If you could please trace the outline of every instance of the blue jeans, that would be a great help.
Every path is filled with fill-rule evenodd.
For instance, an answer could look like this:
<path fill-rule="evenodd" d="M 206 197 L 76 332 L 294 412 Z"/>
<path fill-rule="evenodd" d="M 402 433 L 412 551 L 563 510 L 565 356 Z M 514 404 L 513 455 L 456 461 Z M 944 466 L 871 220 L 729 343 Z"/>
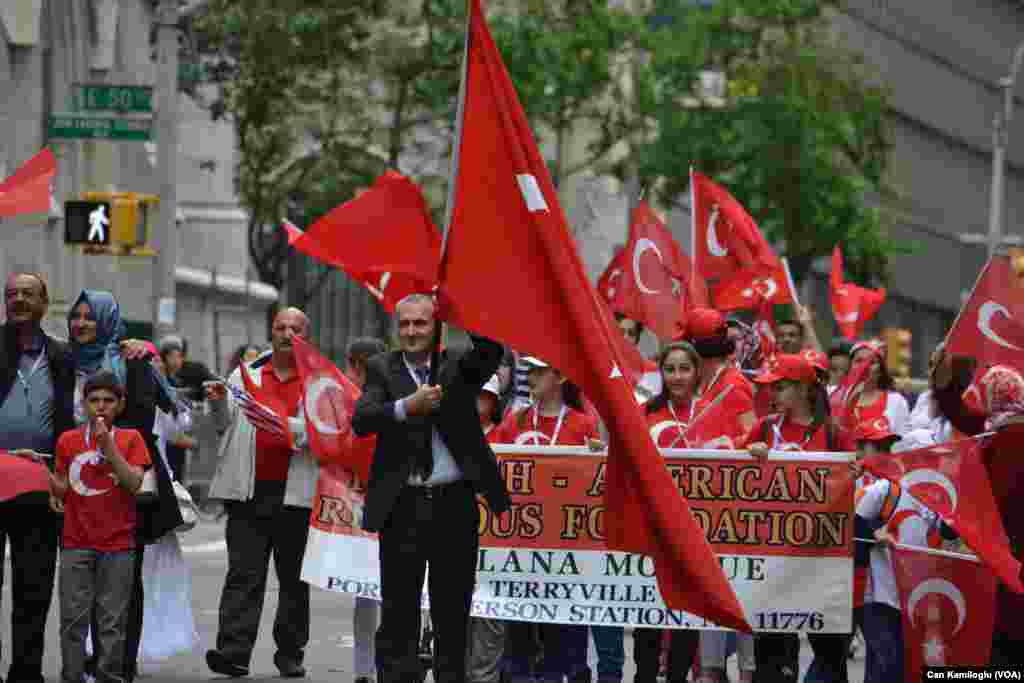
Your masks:
<path fill-rule="evenodd" d="M 810 633 L 808 638 L 814 657 L 804 677 L 804 683 L 848 683 L 848 672 L 847 663 L 851 634 L 818 634 Z"/>
<path fill-rule="evenodd" d="M 866 658 L 864 683 L 887 683 L 904 680 L 904 653 L 901 612 L 897 609 L 882 603 L 872 602 L 865 605 L 863 609 L 863 630 L 866 646 Z"/>

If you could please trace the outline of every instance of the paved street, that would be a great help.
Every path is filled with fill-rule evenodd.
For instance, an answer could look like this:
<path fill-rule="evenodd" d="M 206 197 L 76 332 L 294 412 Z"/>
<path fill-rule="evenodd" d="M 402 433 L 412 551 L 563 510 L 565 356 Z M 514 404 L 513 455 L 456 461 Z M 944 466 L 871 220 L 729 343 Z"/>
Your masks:
<path fill-rule="evenodd" d="M 201 643 L 195 652 L 170 659 L 158 666 L 143 669 L 144 680 L 150 683 L 220 679 L 206 668 L 203 653 L 215 640 L 219 599 L 226 568 L 222 523 L 205 522 L 182 538 L 185 551 L 192 570 L 193 604 Z M 311 682 L 349 683 L 352 679 L 353 636 L 352 631 L 353 598 L 314 589 L 312 597 L 312 637 L 307 651 L 306 664 Z M 272 662 L 274 648 L 271 635 L 273 616 L 276 609 L 276 582 L 271 568 L 271 577 L 260 630 L 260 636 L 251 665 L 251 679 L 275 679 L 278 673 Z M 48 624 L 47 657 L 44 673 L 51 680 L 58 680 L 60 663 L 57 618 L 58 620 L 56 595 Z M 4 584 L 2 614 L 3 650 L 4 659 L 1 671 L 5 674 L 9 665 L 10 581 Z M 863 653 L 851 663 L 851 683 L 861 683 L 863 675 Z M 627 633 L 627 657 L 624 681 L 632 681 L 631 640 Z M 805 671 L 809 663 L 810 648 L 804 643 L 801 666 Z M 591 644 L 592 669 L 596 658 Z"/>

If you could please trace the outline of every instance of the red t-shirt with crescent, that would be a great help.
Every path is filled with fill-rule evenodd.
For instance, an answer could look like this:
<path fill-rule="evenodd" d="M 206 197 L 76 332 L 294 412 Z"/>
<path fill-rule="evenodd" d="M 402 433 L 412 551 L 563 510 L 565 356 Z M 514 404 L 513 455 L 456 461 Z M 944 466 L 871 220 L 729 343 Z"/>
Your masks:
<path fill-rule="evenodd" d="M 600 439 L 600 435 L 597 418 L 567 407 L 565 415 L 557 435 L 556 443 L 551 443 L 558 421 L 558 416 L 550 416 L 536 415 L 535 408 L 531 407 L 509 414 L 488 436 L 489 442 L 497 444 L 537 445 L 566 445 L 577 446 L 586 445 L 586 438 Z M 536 427 L 534 422 L 536 416 Z"/>
<path fill-rule="evenodd" d="M 683 402 L 667 402 L 659 409 L 646 413 L 647 422 L 652 439 L 659 448 L 688 448 L 684 432 L 691 417 L 692 400 Z"/>
<path fill-rule="evenodd" d="M 733 449 L 737 441 L 747 436 L 739 417 L 754 411 L 753 390 L 750 381 L 745 378 L 740 370 L 731 365 L 726 367 L 698 399 L 694 412 L 694 421 L 689 431 L 692 448 L 712 447 Z"/>
<path fill-rule="evenodd" d="M 93 436 L 90 444 L 86 444 L 86 425 L 61 434 L 56 447 L 56 471 L 67 477 L 69 484 L 64 502 L 63 547 L 111 552 L 135 549 L 135 532 L 137 521 L 135 496 L 125 490 L 115 482 L 112 467 L 100 453 Z M 115 429 L 113 433 L 115 443 L 122 457 L 131 465 L 138 467 L 148 467 L 152 462 L 141 433 L 132 429 Z"/>

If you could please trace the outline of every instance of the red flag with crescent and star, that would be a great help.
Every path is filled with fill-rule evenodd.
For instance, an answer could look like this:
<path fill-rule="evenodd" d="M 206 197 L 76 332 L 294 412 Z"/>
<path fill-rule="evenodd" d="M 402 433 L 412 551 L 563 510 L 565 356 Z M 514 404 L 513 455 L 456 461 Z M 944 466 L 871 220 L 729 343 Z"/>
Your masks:
<path fill-rule="evenodd" d="M 694 247 L 694 267 L 706 279 L 725 282 L 744 272 L 771 273 L 778 265 L 778 259 L 763 236 L 755 221 L 741 204 L 727 190 L 697 171 L 691 170 L 691 215 L 693 223 Z"/>
<path fill-rule="evenodd" d="M 676 332 L 680 319 L 693 304 L 689 290 L 693 275 L 693 269 L 688 256 L 682 250 L 664 223 L 645 202 L 641 201 L 633 212 L 628 241 L 621 255 L 621 276 L 617 278 L 613 310 L 642 323 L 662 340 L 670 340 Z"/>
<path fill-rule="evenodd" d="M 11 217 L 27 213 L 44 213 L 50 210 L 52 184 L 56 171 L 56 160 L 50 148 L 45 148 L 25 162 L 12 176 L 0 183 L 0 217 Z"/>
<path fill-rule="evenodd" d="M 895 458 L 887 453 L 866 458 L 863 462 L 864 469 L 879 477 L 898 482 L 902 488 L 953 527 L 971 549 L 1013 592 L 1024 593 L 1024 584 L 1021 579 L 1021 562 L 1014 557 L 994 496 L 983 458 L 983 449 L 988 436 L 975 436 L 915 450 L 902 452 Z"/>
<path fill-rule="evenodd" d="M 666 469 L 623 373 L 610 313 L 588 279 L 545 162 L 538 149 L 508 73 L 490 33 L 479 0 L 470 0 L 465 68 L 453 164 L 451 221 L 439 277 L 439 317 L 543 358 L 577 384 L 603 416 L 609 435 L 605 488 L 607 548 L 652 556 L 660 592 L 668 606 L 697 614 L 721 626 L 750 632 L 750 625 L 705 536 Z M 495 286 L 504 295 L 495 306 Z"/>
<path fill-rule="evenodd" d="M 608 305 L 613 312 L 622 313 L 619 299 L 625 268 L 626 248 L 619 248 L 596 283 L 597 292 Z"/>
<path fill-rule="evenodd" d="M 904 649 L 904 683 L 917 683 L 923 680 L 922 667 L 988 666 L 995 618 L 996 579 L 986 567 L 967 556 L 963 558 L 938 555 L 897 547 L 891 549 L 892 563 L 901 603 Z"/>
<path fill-rule="evenodd" d="M 1014 270 L 1009 257 L 1005 255 L 996 255 L 989 260 L 979 277 L 970 296 L 962 308 L 946 340 L 946 352 L 959 355 L 972 356 L 982 365 L 1004 364 L 1019 369 L 1024 367 L 1024 283 Z"/>
<path fill-rule="evenodd" d="M 351 420 L 355 405 L 361 393 L 360 389 L 314 347 L 301 337 L 295 337 L 293 344 L 295 362 L 302 388 L 302 404 L 310 447 L 316 457 L 324 463 L 340 464 L 350 469 L 363 481 L 367 481 L 374 446 L 376 442 L 376 436 L 357 438 L 351 428 Z"/>
<path fill-rule="evenodd" d="M 409 179 L 393 171 L 388 171 L 377 179 L 372 187 L 332 210 L 303 232 L 287 220 L 282 221 L 290 246 L 311 257 L 342 270 L 362 285 L 389 311 L 407 294 L 432 291 L 435 284 L 441 244 L 440 234 L 433 222 L 426 202 L 419 187 Z"/>
<path fill-rule="evenodd" d="M 856 339 L 861 333 L 865 323 L 873 317 L 886 299 L 886 292 L 885 288 L 875 290 L 844 282 L 842 253 L 838 244 L 833 250 L 830 280 L 830 297 L 833 314 L 843 336 L 849 339 Z"/>

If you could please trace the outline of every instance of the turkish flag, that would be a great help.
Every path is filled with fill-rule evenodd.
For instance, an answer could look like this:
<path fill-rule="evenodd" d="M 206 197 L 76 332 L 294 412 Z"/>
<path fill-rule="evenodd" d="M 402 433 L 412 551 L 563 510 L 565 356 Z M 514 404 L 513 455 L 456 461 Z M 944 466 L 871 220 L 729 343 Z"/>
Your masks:
<path fill-rule="evenodd" d="M 622 313 L 619 298 L 625 267 L 626 250 L 622 247 L 614 255 L 603 273 L 598 279 L 596 287 L 598 293 L 615 313 Z"/>
<path fill-rule="evenodd" d="M 645 202 L 640 202 L 633 213 L 628 242 L 621 256 L 622 276 L 617 278 L 613 310 L 642 323 L 661 339 L 670 340 L 675 333 L 681 317 L 689 306 L 688 290 L 693 270 L 689 260 L 665 225 Z"/>
<path fill-rule="evenodd" d="M 347 466 L 363 481 L 367 481 L 375 437 L 357 438 L 351 430 L 351 421 L 355 404 L 362 391 L 315 348 L 302 338 L 296 337 L 293 342 L 295 362 L 302 388 L 302 402 L 310 448 L 321 461 L 327 463 L 337 463 Z"/>
<path fill-rule="evenodd" d="M 890 550 L 896 581 L 900 595 L 903 627 L 905 683 L 917 683 L 922 680 L 922 668 L 926 666 L 988 666 L 995 616 L 996 579 L 984 565 L 971 560 L 930 554 L 897 547 Z"/>
<path fill-rule="evenodd" d="M 977 359 L 980 365 L 1004 364 L 1017 368 L 1024 367 L 1024 288 L 1012 268 L 1009 257 L 997 254 L 989 260 L 978 279 L 969 298 L 961 310 L 947 338 L 946 351 L 953 354 L 971 356 Z"/>
<path fill-rule="evenodd" d="M 304 254 L 342 270 L 365 287 L 390 311 L 407 294 L 432 291 L 435 284 L 440 251 L 441 238 L 432 220 L 422 192 L 412 181 L 393 171 L 388 171 L 377 179 L 372 187 L 355 198 L 335 208 L 303 232 L 289 222 L 283 221 L 290 245 Z"/>
<path fill-rule="evenodd" d="M 605 494 L 607 547 L 647 555 L 654 559 L 659 587 L 668 606 L 703 616 L 724 627 L 751 631 L 742 608 L 702 532 L 667 471 L 622 371 L 610 315 L 587 277 L 549 175 L 506 70 L 486 24 L 479 0 L 471 0 L 463 104 L 456 151 L 458 164 L 454 179 L 452 219 L 442 264 L 438 295 L 440 313 L 449 321 L 542 357 L 574 381 L 596 406 L 610 432 Z"/>
<path fill-rule="evenodd" d="M 855 339 L 860 335 L 866 322 L 873 318 L 886 298 L 885 288 L 876 290 L 864 288 L 854 284 L 843 282 L 843 261 L 840 247 L 836 245 L 832 255 L 832 268 L 830 276 L 830 295 L 833 314 L 843 336 L 849 339 Z"/>
<path fill-rule="evenodd" d="M 753 271 L 764 274 L 772 272 L 778 267 L 778 259 L 761 233 L 756 223 L 746 210 L 729 192 L 699 172 L 691 170 L 691 215 L 693 223 L 694 245 L 694 266 L 701 275 L 710 280 L 728 281 L 744 271 Z"/>
<path fill-rule="evenodd" d="M 56 170 L 56 160 L 49 148 L 44 148 L 21 166 L 15 173 L 0 184 L 0 217 L 12 217 L 20 214 L 49 212 L 50 208 L 52 183 Z"/>
<path fill-rule="evenodd" d="M 773 305 L 795 303 L 797 299 L 784 264 L 781 260 L 776 258 L 772 267 L 762 271 L 737 271 L 726 279 L 722 279 L 712 290 L 715 308 L 724 311 L 760 308 L 763 302 Z"/>
<path fill-rule="evenodd" d="M 999 513 L 983 458 L 986 436 L 962 439 L 917 450 L 902 452 L 895 458 L 888 454 L 868 458 L 863 461 L 864 468 L 876 476 L 899 482 L 902 488 L 940 516 L 961 535 L 964 541 L 1013 592 L 1024 593 L 1024 585 L 1021 580 L 1021 562 L 1014 557 Z"/>

